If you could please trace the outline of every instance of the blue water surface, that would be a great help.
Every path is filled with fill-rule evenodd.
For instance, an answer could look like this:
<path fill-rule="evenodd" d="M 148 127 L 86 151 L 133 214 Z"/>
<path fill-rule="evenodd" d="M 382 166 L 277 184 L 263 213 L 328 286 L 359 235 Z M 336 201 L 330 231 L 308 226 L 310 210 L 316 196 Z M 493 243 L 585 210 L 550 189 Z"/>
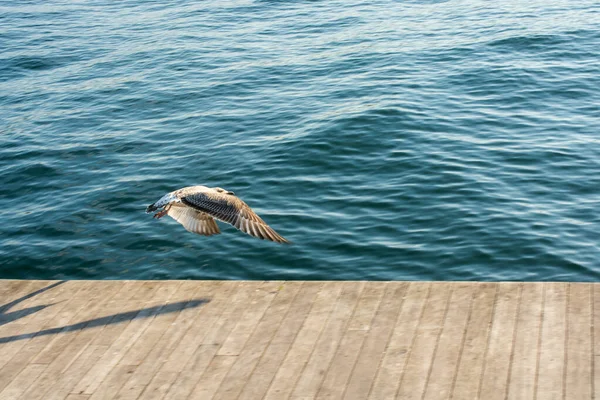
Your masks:
<path fill-rule="evenodd" d="M 557 280 L 596 281 L 600 275 L 600 7 L 597 1 L 357 1 L 35 1 L 0 2 L 0 278 L 195 279 Z M 258 240 L 223 224 L 222 234 L 207 238 L 189 233 L 169 217 L 154 221 L 143 209 L 166 192 L 196 183 L 233 190 L 293 245 L 286 246 Z"/>

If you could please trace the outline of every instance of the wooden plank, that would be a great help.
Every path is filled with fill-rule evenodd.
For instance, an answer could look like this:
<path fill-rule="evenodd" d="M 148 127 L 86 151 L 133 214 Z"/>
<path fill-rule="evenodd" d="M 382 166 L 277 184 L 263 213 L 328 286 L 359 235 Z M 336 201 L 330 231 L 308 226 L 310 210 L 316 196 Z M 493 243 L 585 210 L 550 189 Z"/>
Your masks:
<path fill-rule="evenodd" d="M 108 370 L 107 374 L 103 376 L 91 394 L 87 393 L 77 392 L 75 394 L 85 394 L 90 395 L 90 400 L 97 400 L 114 399 L 115 395 L 133 373 L 138 366 L 135 365 L 116 364 Z"/>
<path fill-rule="evenodd" d="M 449 397 L 453 381 L 458 364 L 459 355 L 462 350 L 463 338 L 466 332 L 466 326 L 470 312 L 475 285 L 471 283 L 455 283 L 452 288 L 454 288 L 441 334 L 433 362 L 426 385 L 424 399 L 445 399 Z"/>
<path fill-rule="evenodd" d="M 375 315 L 379 307 L 387 286 L 394 283 L 378 281 L 369 281 L 371 282 L 366 282 L 355 311 L 349 324 L 348 330 L 362 330 L 366 331 L 370 329 Z"/>
<path fill-rule="evenodd" d="M 258 362 L 263 353 L 286 315 L 302 285 L 302 282 L 287 282 L 279 285 L 276 296 L 271 302 L 269 307 L 264 314 L 261 320 L 241 351 L 238 357 L 220 386 L 214 396 L 215 399 L 227 399 L 238 398 L 243 388 Z M 233 353 L 230 348 L 228 352 Z M 218 355 L 223 348 L 217 353 Z"/>
<path fill-rule="evenodd" d="M 92 396 L 88 395 L 72 394 L 70 394 L 64 399 L 67 400 L 90 400 L 88 399 Z"/>
<path fill-rule="evenodd" d="M 44 282 L 26 281 L 10 281 L 2 280 L 0 286 L 1 293 L 3 299 L 0 308 L 0 342 L 3 350 L 0 354 L 0 368 L 2 368 L 19 350 L 24 344 L 22 341 L 10 342 L 5 339 L 21 334 L 26 329 L 26 325 L 20 316 L 23 315 L 23 307 L 22 303 L 26 297 L 37 291 L 35 289 L 45 284 Z M 3 380 L 0 375 L 0 391 L 4 388 L 9 381 Z"/>
<path fill-rule="evenodd" d="M 178 388 L 185 387 L 191 389 L 197 380 L 195 363 L 195 357 L 198 352 L 205 337 L 214 327 L 221 318 L 227 307 L 231 307 L 237 297 L 240 283 L 235 281 L 221 281 L 216 288 L 210 302 L 202 307 L 197 314 L 192 317 L 192 321 L 182 337 L 175 345 L 172 350 L 164 353 L 163 359 L 160 367 L 142 394 L 143 398 L 162 398 L 167 395 L 172 385 L 176 382 L 176 387 L 172 392 L 176 392 Z M 188 382 L 193 380 L 193 384 Z"/>
<path fill-rule="evenodd" d="M 27 307 L 24 304 L 24 298 L 41 289 L 45 286 L 50 286 L 42 281 L 25 281 L 21 283 L 23 284 L 11 285 L 5 282 L 4 292 L 5 302 L 0 308 L 1 311 L 0 316 L 0 330 L 2 326 L 11 322 L 20 320 L 20 316 L 24 314 L 23 309 Z M 14 288 L 13 293 L 9 290 Z"/>
<path fill-rule="evenodd" d="M 594 284 L 592 290 L 592 305 L 593 325 L 591 334 L 592 340 L 592 377 L 593 375 L 592 384 L 593 399 L 600 399 L 600 284 Z"/>
<path fill-rule="evenodd" d="M 259 399 L 264 397 L 283 360 L 311 309 L 314 301 L 323 286 L 323 282 L 304 282 L 289 311 L 280 325 L 269 345 L 263 354 L 245 386 L 239 396 L 239 400 L 246 400 Z"/>
<path fill-rule="evenodd" d="M 103 315 L 107 300 L 112 298 L 120 289 L 120 285 L 116 285 L 109 282 L 98 282 L 96 290 L 89 292 L 88 302 L 77 314 L 76 318 L 71 320 L 69 324 L 60 331 L 60 335 L 55 335 L 54 339 L 44 347 L 36 357 L 31 361 L 35 363 L 50 364 L 59 356 L 83 328 L 88 327 L 89 321 Z"/>
<path fill-rule="evenodd" d="M 516 320 L 521 294 L 522 284 L 518 283 L 500 283 L 496 299 L 494 316 L 490 333 L 490 336 L 485 357 L 483 373 L 481 378 L 480 397 L 487 399 L 504 399 L 506 395 L 507 385 L 509 377 L 509 368 L 514 346 Z"/>
<path fill-rule="evenodd" d="M 250 286 L 241 282 L 237 282 L 231 281 L 224 284 L 216 294 L 213 300 L 202 309 L 195 319 L 195 323 L 191 326 L 173 352 L 169 357 L 165 359 L 164 370 L 178 372 L 190 366 L 185 363 L 192 358 L 194 350 L 204 343 L 207 336 L 212 335 L 221 328 L 224 321 L 235 309 L 248 300 L 250 293 Z"/>
<path fill-rule="evenodd" d="M 96 364 L 105 353 L 109 346 L 104 344 L 94 344 L 101 341 L 100 336 L 104 334 L 106 329 L 116 323 L 123 323 L 123 319 L 118 317 L 122 308 L 137 292 L 143 286 L 141 283 L 125 282 L 111 284 L 111 289 L 117 292 L 111 296 L 107 290 L 105 300 L 98 302 L 102 306 L 97 308 L 84 318 L 88 321 L 81 330 L 60 356 L 56 358 L 44 373 L 46 380 L 43 384 L 38 381 L 36 391 L 28 394 L 28 398 L 42 398 L 46 400 L 57 399 L 63 399 L 83 377 L 92 366 Z M 118 303 L 122 306 L 117 307 Z"/>
<path fill-rule="evenodd" d="M 540 335 L 541 322 L 543 306 L 543 290 L 544 288 L 542 283 L 531 283 L 523 286 L 517 320 L 516 333 L 513 358 L 511 362 L 507 398 L 512 399 L 534 399 L 538 354 L 538 346 Z"/>
<path fill-rule="evenodd" d="M 3 281 L 3 285 L 6 285 L 3 291 L 5 299 L 4 298 L 5 303 L 2 306 L 2 315 L 0 317 L 0 322 L 4 323 L 7 320 L 5 314 L 14 311 L 21 311 L 27 307 L 24 303 L 24 298 L 28 297 L 37 291 L 53 284 L 54 282 L 43 281 L 39 280 L 28 280 L 13 285 L 8 283 L 7 281 Z"/>
<path fill-rule="evenodd" d="M 47 317 L 41 324 L 36 325 L 36 320 L 32 319 L 29 324 L 23 325 L 23 331 L 12 338 L 3 337 L 3 340 L 11 340 L 8 346 L 3 346 L 3 352 L 0 352 L 0 391 L 17 374 L 22 370 L 45 348 L 58 340 L 64 328 L 70 325 L 72 321 L 76 319 L 80 313 L 85 312 L 85 307 L 90 301 L 89 296 L 98 292 L 102 286 L 90 282 L 79 284 L 69 284 L 69 287 L 74 293 L 69 300 L 65 299 L 60 303 L 61 307 L 57 307 L 52 318 Z M 62 294 L 69 296 L 71 291 L 67 291 Z"/>
<path fill-rule="evenodd" d="M 134 344 L 143 333 L 151 322 L 157 312 L 156 308 L 148 307 L 157 303 L 154 296 L 163 291 L 167 291 L 166 297 L 173 294 L 176 289 L 176 284 L 164 286 L 159 282 L 155 283 L 145 282 L 142 287 L 148 289 L 141 293 L 144 297 L 140 303 L 144 306 L 139 310 L 107 351 L 105 355 L 95 364 L 75 387 L 75 392 L 81 394 L 93 394 L 98 390 L 101 385 L 105 386 L 110 385 L 110 388 L 104 387 L 102 391 L 111 393 L 115 390 L 121 389 L 113 381 L 105 382 L 105 379 L 126 353 Z M 133 371 L 132 365 L 124 364 L 124 368 Z M 118 382 L 124 383 L 124 381 L 118 380 Z"/>
<path fill-rule="evenodd" d="M 288 398 L 294 389 L 295 384 L 305 365 L 309 359 L 313 349 L 320 335 L 330 316 L 340 294 L 343 286 L 343 282 L 327 282 L 317 297 L 309 314 L 305 320 L 298 334 L 273 380 L 265 396 L 265 400 L 270 399 L 279 399 Z"/>
<path fill-rule="evenodd" d="M 0 400 L 13 400 L 21 396 L 21 395 L 31 383 L 34 380 L 41 374 L 46 367 L 45 365 L 37 364 L 29 364 L 22 370 L 20 372 L 0 393 Z"/>
<path fill-rule="evenodd" d="M 361 349 L 368 332 L 364 330 L 347 330 L 342 339 L 329 368 L 323 371 L 325 377 L 316 397 L 318 399 L 341 399 L 344 393 L 355 365 Z M 300 398 L 303 396 L 296 396 Z"/>
<path fill-rule="evenodd" d="M 110 322 L 98 335 L 91 344 L 111 347 L 120 336 L 132 320 L 139 317 L 139 311 L 147 306 L 147 302 L 156 292 L 158 288 L 155 284 L 145 282 L 127 281 L 123 283 L 125 287 L 124 291 L 130 290 L 130 295 L 121 295 L 120 293 L 111 299 L 106 307 L 105 316 L 110 316 Z"/>
<path fill-rule="evenodd" d="M 194 389 L 200 378 L 204 373 L 217 353 L 223 342 L 229 335 L 232 331 L 241 315 L 248 309 L 249 305 L 263 294 L 262 287 L 269 284 L 261 282 L 258 291 L 255 283 L 242 282 L 235 293 L 232 302 L 224 310 L 220 317 L 202 339 L 201 344 L 193 354 L 187 365 L 174 383 L 165 397 L 167 399 L 177 399 L 186 398 Z M 225 364 L 219 366 L 219 372 L 222 372 L 221 368 L 225 368 Z"/>
<path fill-rule="evenodd" d="M 0 398 L 44 399 L 157 398 L 276 399 L 292 397 L 296 399 L 464 398 L 541 399 L 595 398 L 600 382 L 594 368 L 599 357 L 600 285 L 568 283 L 366 282 L 194 282 L 190 281 L 98 282 L 0 281 L 0 296 L 8 307 L 0 308 L 0 317 L 11 321 L 0 326 Z M 186 307 L 189 301 L 208 290 L 209 302 L 198 307 Z M 5 314 L 13 311 L 22 314 L 19 320 Z"/>
<path fill-rule="evenodd" d="M 473 302 L 471 308 L 471 314 L 468 321 L 466 334 L 459 359 L 457 372 L 454 381 L 452 391 L 451 398 L 457 400 L 478 398 L 486 346 L 487 346 L 494 309 L 496 296 L 499 284 L 495 283 L 483 283 L 478 285 L 478 289 L 473 298 Z"/>
<path fill-rule="evenodd" d="M 67 368 L 62 371 L 55 382 L 48 389 L 44 395 L 43 400 L 61 400 L 69 396 L 70 392 L 76 384 L 105 353 L 109 346 L 105 345 L 98 345 L 90 344 L 85 348 Z M 79 395 L 89 397 L 91 395 Z"/>
<path fill-rule="evenodd" d="M 567 335 L 565 390 L 564 398 L 569 399 L 587 399 L 592 398 L 592 357 L 593 353 L 590 329 L 592 325 L 591 288 L 591 284 L 573 283 L 568 284 Z"/>
<path fill-rule="evenodd" d="M 64 284 L 69 289 L 70 297 L 61 300 L 68 306 L 59 311 L 52 319 L 45 328 L 53 329 L 65 326 L 75 321 L 79 314 L 86 311 L 89 306 L 97 297 L 101 296 L 101 292 L 107 283 L 92 281 L 69 281 Z"/>
<path fill-rule="evenodd" d="M 113 296 L 108 298 L 103 308 L 99 318 L 90 322 L 94 324 L 102 323 L 98 330 L 92 336 L 88 345 L 81 354 L 77 355 L 75 359 L 61 371 L 61 377 L 53 383 L 45 395 L 47 400 L 54 399 L 63 399 L 83 377 L 89 370 L 104 354 L 112 342 L 107 342 L 102 336 L 111 336 L 114 340 L 125 327 L 125 321 L 133 318 L 126 319 L 122 317 L 123 306 L 141 290 L 143 283 L 131 281 L 116 282 L 114 286 L 119 288 L 118 292 Z"/>
<path fill-rule="evenodd" d="M 402 303 L 400 312 L 386 350 L 369 395 L 369 399 L 386 399 L 395 397 L 402 374 L 405 368 L 407 357 L 415 337 L 430 291 L 431 284 L 427 282 L 411 282 L 408 287 Z M 345 399 L 360 398 L 360 389 L 365 390 L 365 385 L 359 385 L 351 378 L 349 386 L 346 391 Z M 357 368 L 356 371 L 365 370 Z"/>
<path fill-rule="evenodd" d="M 123 291 L 121 291 L 111 299 L 106 307 L 105 314 L 109 322 L 95 337 L 90 344 L 96 346 L 106 346 L 107 350 L 81 378 L 71 390 L 73 393 L 83 394 L 87 386 L 86 382 L 95 381 L 89 374 L 93 374 L 93 369 L 99 369 L 110 370 L 111 366 L 106 366 L 107 362 L 113 365 L 112 354 L 122 354 L 123 349 L 127 336 L 135 330 L 130 323 L 138 318 L 138 323 L 148 315 L 148 312 L 142 312 L 142 310 L 146 310 L 147 306 L 158 290 L 160 285 L 156 283 L 128 281 L 124 283 Z M 102 380 L 102 374 L 96 374 L 98 385 Z"/>
<path fill-rule="evenodd" d="M 357 398 L 366 399 L 375 380 L 376 374 L 385 354 L 388 343 L 397 324 L 399 314 L 402 308 L 405 296 L 409 286 L 408 282 L 390 282 L 386 284 L 384 293 L 361 349 L 347 384 L 337 392 L 348 399 Z"/>
<path fill-rule="evenodd" d="M 162 301 L 159 296 L 150 306 L 161 306 L 159 310 L 166 313 L 154 316 L 150 321 L 143 335 L 138 338 L 123 356 L 120 362 L 127 365 L 139 365 L 146 357 L 177 316 L 186 303 L 178 296 L 182 282 L 171 281 L 161 286 L 161 289 L 165 289 L 163 295 L 170 296 Z"/>
<path fill-rule="evenodd" d="M 346 282 L 344 286 L 333 311 L 320 336 L 304 369 L 299 377 L 291 398 L 315 397 L 321 386 L 324 377 L 327 371 L 355 309 L 358 300 L 364 286 L 364 282 Z"/>
<path fill-rule="evenodd" d="M 70 394 L 64 399 L 67 400 L 90 400 L 88 399 L 92 396 L 88 395 L 72 394 Z"/>
<path fill-rule="evenodd" d="M 242 314 L 236 316 L 237 323 L 217 353 L 219 355 L 239 355 L 250 337 L 255 328 L 274 298 L 278 292 L 278 288 L 284 288 L 283 282 L 274 281 L 270 281 L 256 291 L 262 291 Z"/>
<path fill-rule="evenodd" d="M 22 296 L 21 292 L 22 293 L 26 293 L 29 289 L 27 288 L 35 282 L 31 280 L 0 280 L 0 302 L 2 305 L 0 309 L 4 313 L 8 311 L 4 309 L 7 304 Z"/>
<path fill-rule="evenodd" d="M 564 375 L 564 367 L 565 337 L 566 327 L 567 285 L 564 283 L 545 283 L 544 306 L 544 315 L 542 323 L 540 351 L 540 358 L 538 363 L 537 384 L 537 398 L 546 400 L 559 399 L 563 399 Z"/>
<path fill-rule="evenodd" d="M 178 378 L 178 372 L 160 371 L 163 373 L 157 373 L 145 388 L 140 398 L 146 400 L 156 400 L 163 399 L 166 395 L 170 388 L 173 382 Z"/>
<path fill-rule="evenodd" d="M 166 359 L 194 320 L 194 316 L 198 313 L 197 308 L 205 305 L 212 297 L 215 290 L 221 285 L 216 281 L 211 281 L 200 283 L 196 281 L 185 281 L 171 300 L 171 304 L 179 304 L 173 311 L 168 318 L 157 319 L 150 327 L 153 332 L 145 335 L 158 335 L 158 339 L 151 345 L 147 344 L 149 351 L 143 356 L 138 352 L 130 358 L 134 360 L 144 358 L 117 395 L 119 399 L 138 398 L 145 389 L 161 365 L 161 359 Z"/>
<path fill-rule="evenodd" d="M 443 327 L 448 304 L 452 289 L 449 285 L 441 283 L 433 283 L 432 288 L 416 333 L 414 342 L 409 350 L 409 355 L 405 369 L 400 381 L 399 391 L 397 397 L 404 399 L 408 399 L 417 398 L 421 399 L 424 393 L 426 378 L 430 369 L 431 363 L 436 350 L 439 337 Z"/>
<path fill-rule="evenodd" d="M 366 337 L 370 328 L 387 286 L 392 286 L 385 282 L 367 282 L 363 290 L 351 320 L 348 325 L 348 329 L 345 333 L 328 370 L 322 385 L 317 395 L 317 398 L 324 399 L 336 399 L 342 397 L 355 365 Z"/>
<path fill-rule="evenodd" d="M 62 301 L 66 300 L 65 294 L 68 290 L 66 284 L 50 283 L 42 281 L 36 281 L 17 286 L 18 291 L 11 296 L 9 301 L 0 307 L 3 311 L 0 315 L 0 340 L 3 350 L 0 354 L 0 368 L 6 364 L 25 344 L 28 338 L 18 336 L 37 329 L 51 322 L 53 318 L 65 305 Z"/>
<path fill-rule="evenodd" d="M 221 384 L 227 373 L 236 360 L 238 356 L 219 355 L 215 355 L 213 360 L 194 389 L 189 398 L 194 399 L 212 399 L 217 389 Z"/>
<path fill-rule="evenodd" d="M 99 299 L 92 307 L 87 308 L 87 313 L 80 313 L 79 317 L 80 321 L 64 329 L 63 332 L 68 332 L 62 335 L 61 340 L 51 342 L 52 346 L 46 348 L 32 360 L 32 363 L 46 364 L 47 368 L 44 371 L 31 385 L 28 390 L 24 391 L 23 397 L 29 400 L 40 399 L 47 399 L 45 395 L 52 385 L 56 383 L 61 376 L 63 370 L 69 366 L 85 349 L 91 342 L 93 338 L 100 330 L 100 326 L 91 325 L 91 322 L 104 313 L 104 306 L 113 295 L 119 292 L 123 285 L 118 285 L 112 284 L 103 290 L 104 300 Z"/>

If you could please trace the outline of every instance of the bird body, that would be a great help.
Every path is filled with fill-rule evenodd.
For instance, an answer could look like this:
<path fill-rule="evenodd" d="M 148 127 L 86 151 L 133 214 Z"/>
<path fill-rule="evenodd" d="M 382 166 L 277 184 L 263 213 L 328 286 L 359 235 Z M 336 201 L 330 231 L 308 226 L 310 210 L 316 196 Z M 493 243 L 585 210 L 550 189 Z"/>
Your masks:
<path fill-rule="evenodd" d="M 207 236 L 221 233 L 215 220 L 216 219 L 229 224 L 246 233 L 257 238 L 269 240 L 280 243 L 288 243 L 288 241 L 271 228 L 244 202 L 232 192 L 218 187 L 212 188 L 204 186 L 189 186 L 166 194 L 157 201 L 147 207 L 146 214 L 161 209 L 163 209 L 153 216 L 158 219 L 167 214 L 184 226 L 187 231 Z"/>

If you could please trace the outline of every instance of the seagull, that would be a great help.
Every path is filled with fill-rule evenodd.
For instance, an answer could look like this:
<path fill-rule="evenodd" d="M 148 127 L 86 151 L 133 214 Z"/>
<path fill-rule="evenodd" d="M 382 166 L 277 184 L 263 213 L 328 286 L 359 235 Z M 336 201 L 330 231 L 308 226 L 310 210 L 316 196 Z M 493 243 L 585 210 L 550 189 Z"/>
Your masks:
<path fill-rule="evenodd" d="M 185 229 L 193 233 L 208 236 L 221 233 L 214 219 L 230 224 L 236 228 L 252 236 L 280 243 L 289 243 L 288 241 L 272 229 L 243 201 L 232 192 L 218 187 L 212 188 L 204 186 L 191 186 L 176 190 L 166 194 L 157 201 L 146 208 L 146 214 L 162 209 L 153 216 L 158 219 L 167 214 L 185 227 Z"/>

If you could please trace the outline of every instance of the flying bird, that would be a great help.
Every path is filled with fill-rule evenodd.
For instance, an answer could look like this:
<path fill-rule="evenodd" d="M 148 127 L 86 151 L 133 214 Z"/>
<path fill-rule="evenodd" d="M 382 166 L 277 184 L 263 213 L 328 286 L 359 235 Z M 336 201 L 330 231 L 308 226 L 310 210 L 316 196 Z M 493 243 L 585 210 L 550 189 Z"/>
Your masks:
<path fill-rule="evenodd" d="M 153 217 L 158 219 L 167 214 L 184 226 L 185 230 L 202 235 L 208 236 L 221 233 L 215 219 L 230 224 L 236 228 L 252 236 L 280 243 L 290 243 L 270 227 L 243 201 L 232 192 L 218 187 L 212 188 L 204 186 L 190 186 L 168 193 L 146 208 L 146 214 L 159 210 Z"/>

